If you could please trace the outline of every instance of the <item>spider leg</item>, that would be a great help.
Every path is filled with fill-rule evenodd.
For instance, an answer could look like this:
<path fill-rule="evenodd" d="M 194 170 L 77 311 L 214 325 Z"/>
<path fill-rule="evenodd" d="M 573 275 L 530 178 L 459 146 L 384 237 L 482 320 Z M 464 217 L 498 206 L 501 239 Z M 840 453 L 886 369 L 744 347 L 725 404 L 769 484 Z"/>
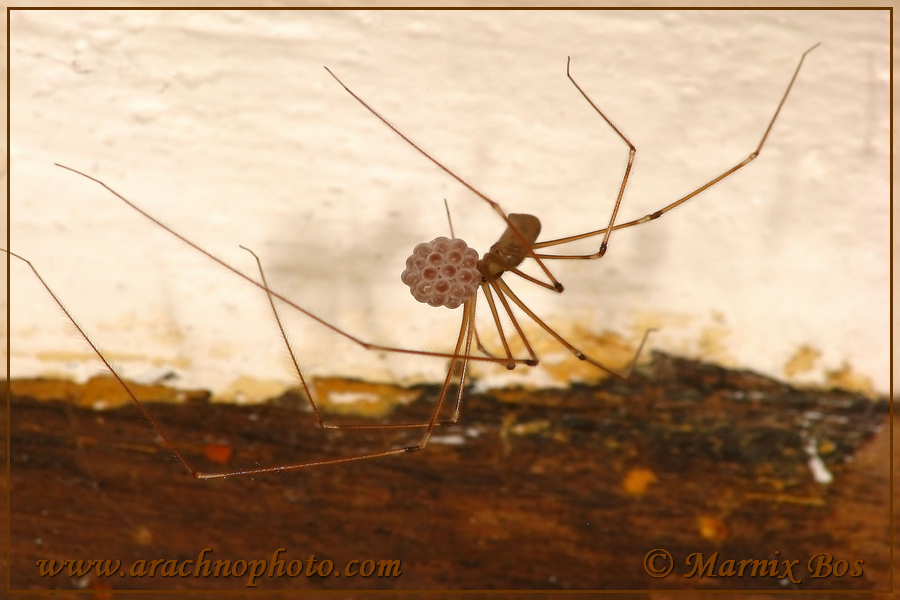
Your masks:
<path fill-rule="evenodd" d="M 428 356 L 443 358 L 460 358 L 505 364 L 511 362 L 518 364 L 531 364 L 529 359 L 504 359 L 473 355 L 465 355 L 410 349 L 371 343 L 349 333 L 298 305 L 284 296 L 253 279 L 171 228 L 144 210 L 100 180 L 70 167 L 58 164 L 57 166 L 77 174 L 100 185 L 147 219 L 171 234 L 194 249 L 243 279 L 339 335 L 357 344 L 367 350 L 373 350 L 405 354 Z"/>
<path fill-rule="evenodd" d="M 405 451 L 414 451 L 422 449 L 426 446 L 439 422 L 439 417 L 449 390 L 457 373 L 457 361 L 461 361 L 459 371 L 456 396 L 456 405 L 449 421 L 455 423 L 458 418 L 467 374 L 468 361 L 464 358 L 451 359 L 446 376 L 425 432 L 417 445 L 406 448 Z M 468 356 L 471 350 L 474 328 L 475 306 L 476 308 L 475 295 L 464 304 L 463 317 L 458 338 L 455 349 L 455 355 Z M 460 355 L 460 350 L 464 346 L 464 353 Z"/>
<path fill-rule="evenodd" d="M 56 295 L 31 262 L 25 258 L 8 250 L 0 249 L 10 255 L 26 263 L 38 280 L 68 319 L 75 327 L 93 351 L 100 359 L 106 368 L 123 388 L 138 409 L 151 426 L 154 431 L 172 451 L 178 460 L 195 478 L 199 478 L 202 474 L 193 468 L 165 433 L 144 405 L 113 366 L 104 356 Z"/>
<path fill-rule="evenodd" d="M 48 293 L 123 389 L 154 431 L 182 465 L 194 478 L 201 479 L 225 478 L 235 476 L 246 476 L 303 469 L 329 465 L 334 465 L 380 458 L 420 450 L 426 446 L 436 427 L 446 423 L 454 423 L 458 419 L 467 371 L 467 365 L 473 337 L 475 305 L 474 297 L 465 304 L 459 335 L 442 388 L 427 422 L 412 424 L 380 425 L 372 427 L 358 426 L 324 425 L 313 402 L 313 406 L 321 425 L 331 428 L 361 429 L 366 428 L 389 429 L 424 428 L 426 432 L 416 445 L 351 456 L 332 458 L 282 465 L 217 472 L 206 472 L 195 469 L 185 457 L 125 380 L 99 350 L 30 261 L 19 255 L 4 249 L 0 249 L 9 255 L 23 261 L 31 270 Z M 457 380 L 456 403 L 451 418 L 442 422 L 440 415 L 453 382 Z M 305 379 L 297 366 L 297 372 L 305 390 L 310 394 Z M 280 319 L 275 311 L 279 327 L 284 335 Z M 253 251 L 245 249 L 256 257 Z M 269 291 L 270 303 L 273 297 Z"/>
<path fill-rule="evenodd" d="M 511 360 L 512 354 L 502 326 L 490 286 L 484 282 L 481 287 L 490 308 L 495 326 L 500 337 L 506 357 Z M 491 357 L 492 355 L 482 344 L 475 330 L 478 349 Z M 508 363 L 506 368 L 511 369 L 515 367 L 515 363 Z"/>
<path fill-rule="evenodd" d="M 357 101 L 395 133 L 426 158 L 452 177 L 477 196 L 486 202 L 504 221 L 526 250 L 527 257 L 533 258 L 549 280 L 549 284 L 541 284 L 561 293 L 564 288 L 555 278 L 543 262 L 531 249 L 531 245 L 516 225 L 511 221 L 506 212 L 499 205 L 448 168 L 401 132 L 384 117 L 345 85 L 328 67 L 324 67 L 329 74 Z"/>
<path fill-rule="evenodd" d="M 262 285 L 266 291 L 268 300 L 277 324 L 278 329 L 292 362 L 293 367 L 320 427 L 327 429 L 397 429 L 426 428 L 434 425 L 430 420 L 425 422 L 370 424 L 336 424 L 327 422 L 316 402 L 311 388 L 307 383 L 285 330 L 266 279 L 263 267 L 259 258 L 252 250 L 243 246 L 239 246 L 254 257 L 258 266 Z M 471 343 L 466 346 L 465 354 L 451 359 L 451 366 L 450 371 L 454 373 L 457 364 L 461 364 L 463 373 L 460 377 L 459 391 L 454 416 L 446 420 L 438 420 L 435 425 L 442 426 L 453 424 L 457 421 L 458 417 L 467 362 Z M 474 312 L 474 298 L 471 307 L 464 307 L 460 336 L 470 324 L 469 311 Z M 459 355 L 459 344 L 455 353 Z"/>
<path fill-rule="evenodd" d="M 634 147 L 625 137 L 609 120 L 569 74 L 569 77 L 578 90 L 590 104 L 630 147 L 628 163 L 611 217 L 608 224 L 605 228 L 586 233 L 532 244 L 530 249 L 535 250 L 559 245 L 596 236 L 604 235 L 598 252 L 584 255 L 535 254 L 542 260 L 561 259 L 597 259 L 605 254 L 611 232 L 647 223 L 660 217 L 706 190 L 744 167 L 758 157 L 795 82 L 807 55 L 820 45 L 817 43 L 802 54 L 791 79 L 758 145 L 746 158 L 716 177 L 689 193 L 660 209 L 643 217 L 625 223 L 615 224 L 615 220 L 631 168 L 635 151 Z"/>
<path fill-rule="evenodd" d="M 522 302 L 502 279 L 496 279 L 497 293 L 507 297 L 515 303 L 531 319 L 571 352 L 580 360 L 585 361 L 611 374 L 626 380 L 631 374 L 649 335 L 654 329 L 649 329 L 645 332 L 637 350 L 626 368 L 621 370 L 613 368 L 585 354 L 569 342 L 542 320 Z"/>
<path fill-rule="evenodd" d="M 579 92 L 602 118 L 629 147 L 629 151 L 627 163 L 614 206 L 611 215 L 598 251 L 592 258 L 598 258 L 603 256 L 607 250 L 608 242 L 611 234 L 614 229 L 615 220 L 619 210 L 622 201 L 629 176 L 631 172 L 636 154 L 636 148 L 628 139 L 610 120 L 589 97 L 571 75 L 570 68 L 571 57 L 567 57 L 567 65 L 566 72 L 567 76 Z M 535 248 L 534 244 L 531 248 Z"/>

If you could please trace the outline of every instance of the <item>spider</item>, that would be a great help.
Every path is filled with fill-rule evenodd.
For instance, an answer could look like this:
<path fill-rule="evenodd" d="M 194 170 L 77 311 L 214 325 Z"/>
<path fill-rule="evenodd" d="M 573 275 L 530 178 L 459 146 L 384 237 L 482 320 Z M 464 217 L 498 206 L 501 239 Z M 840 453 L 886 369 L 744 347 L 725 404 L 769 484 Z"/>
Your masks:
<path fill-rule="evenodd" d="M 8 254 L 25 262 L 161 438 L 194 478 L 204 479 L 254 475 L 374 459 L 421 450 L 427 445 L 437 427 L 454 424 L 459 418 L 469 361 L 476 360 L 503 365 L 510 370 L 519 365 L 536 366 L 540 361 L 512 310 L 513 305 L 579 359 L 620 378 L 628 378 L 652 329 L 646 332 L 626 369 L 617 370 L 583 353 L 548 325 L 519 298 L 503 278 L 508 273 L 560 294 L 565 290 L 545 263 L 554 260 L 592 260 L 604 257 L 613 232 L 655 220 L 746 166 L 760 154 L 806 58 L 819 43 L 802 53 L 793 75 L 758 145 L 746 158 L 691 192 L 650 214 L 624 223 L 616 222 L 637 149 L 597 106 L 571 74 L 571 58 L 567 59 L 566 75 L 578 92 L 628 147 L 628 160 L 610 217 L 604 228 L 547 241 L 537 241 L 541 230 L 540 220 L 533 215 L 509 213 L 406 136 L 339 79 L 327 66 L 326 71 L 355 100 L 422 155 L 481 199 L 505 222 L 506 230 L 483 256 L 451 233 L 451 238 L 441 237 L 416 245 L 400 278 L 417 301 L 452 310 L 461 309 L 461 325 L 452 352 L 436 352 L 381 345 L 366 341 L 313 314 L 269 287 L 261 261 L 253 251 L 242 246 L 256 261 L 260 279 L 256 281 L 167 226 L 102 181 L 66 165 L 60 167 L 99 184 L 144 217 L 214 261 L 265 292 L 297 376 L 320 427 L 330 429 L 423 430 L 416 444 L 349 456 L 219 472 L 204 472 L 193 467 L 126 383 L 96 347 L 29 260 L 7 250 Z M 318 406 L 289 341 L 276 305 L 276 299 L 367 350 L 444 358 L 450 360 L 447 372 L 428 419 L 421 422 L 369 424 L 330 424 Z M 475 326 L 476 305 L 479 291 L 487 304 L 502 347 L 502 356 L 491 353 L 482 343 Z M 601 238 L 597 251 L 589 254 L 548 254 L 541 251 L 596 236 Z M 501 314 L 511 325 L 524 348 L 525 356 L 514 356 L 502 324 Z M 533 260 L 540 272 L 537 278 L 517 268 L 525 260 Z M 451 395 L 453 407 L 449 417 L 441 418 Z"/>

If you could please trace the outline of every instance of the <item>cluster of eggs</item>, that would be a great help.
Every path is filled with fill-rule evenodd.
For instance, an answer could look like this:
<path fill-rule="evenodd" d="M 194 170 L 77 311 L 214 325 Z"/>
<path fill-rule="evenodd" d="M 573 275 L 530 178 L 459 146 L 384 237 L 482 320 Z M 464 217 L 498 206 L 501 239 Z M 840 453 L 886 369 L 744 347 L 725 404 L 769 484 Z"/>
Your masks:
<path fill-rule="evenodd" d="M 438 237 L 428 243 L 419 243 L 406 261 L 406 267 L 401 276 L 402 281 L 409 286 L 412 294 L 419 301 L 434 306 L 445 306 L 452 309 L 458 307 L 475 294 L 481 282 L 481 275 L 477 268 L 479 254 L 462 240 L 457 238 Z"/>

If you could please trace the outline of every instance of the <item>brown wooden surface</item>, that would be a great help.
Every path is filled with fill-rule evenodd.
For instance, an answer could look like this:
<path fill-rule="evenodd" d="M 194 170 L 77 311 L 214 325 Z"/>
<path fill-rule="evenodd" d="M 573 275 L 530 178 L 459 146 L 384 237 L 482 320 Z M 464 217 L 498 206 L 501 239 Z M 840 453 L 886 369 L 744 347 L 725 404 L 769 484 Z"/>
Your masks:
<path fill-rule="evenodd" d="M 626 382 L 610 380 L 597 387 L 467 396 L 460 424 L 437 432 L 445 443 L 434 443 L 421 452 L 352 465 L 231 480 L 195 481 L 155 438 L 133 406 L 104 412 L 78 408 L 69 400 L 39 401 L 26 397 L 36 382 L 16 382 L 11 408 L 11 587 L 21 589 L 98 590 L 246 590 L 247 577 L 40 577 L 35 562 L 42 559 L 120 559 L 126 567 L 136 560 L 190 560 L 210 546 L 210 559 L 268 559 L 280 547 L 286 560 L 331 559 L 338 568 L 351 559 L 401 559 L 402 575 L 396 578 L 297 577 L 260 578 L 256 590 L 479 589 L 558 590 L 652 590 L 646 597 L 669 598 L 671 590 L 856 590 L 857 599 L 889 585 L 889 404 L 845 392 L 800 391 L 763 377 L 655 354 L 653 362 Z M 203 456 L 204 445 L 221 442 L 236 450 L 230 465 L 268 465 L 409 443 L 409 438 L 395 434 L 321 431 L 297 398 L 285 397 L 265 406 L 241 407 L 195 400 L 185 404 L 154 404 L 151 411 L 196 466 L 216 470 Z M 717 551 L 722 559 L 799 559 L 793 571 L 799 586 L 771 577 L 684 578 L 686 557 L 697 551 L 708 557 Z M 847 561 L 865 560 L 862 576 L 814 579 L 805 568 L 808 559 L 822 551 Z M 642 567 L 645 554 L 656 547 L 670 551 L 676 566 L 667 578 L 651 578 Z M 828 486 L 814 481 L 805 445 L 816 438 L 821 458 L 836 479 Z M 422 400 L 398 411 L 391 419 L 423 418 L 434 390 L 422 388 Z"/>

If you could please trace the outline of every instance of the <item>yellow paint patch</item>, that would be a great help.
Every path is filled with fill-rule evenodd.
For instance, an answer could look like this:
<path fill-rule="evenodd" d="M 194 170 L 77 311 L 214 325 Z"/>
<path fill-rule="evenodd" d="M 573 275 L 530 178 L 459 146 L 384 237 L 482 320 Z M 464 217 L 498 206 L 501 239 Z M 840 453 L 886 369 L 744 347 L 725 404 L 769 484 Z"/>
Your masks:
<path fill-rule="evenodd" d="M 261 379 L 244 376 L 240 376 L 233 381 L 224 391 L 214 397 L 214 401 L 218 402 L 240 404 L 249 404 L 260 403 L 283 394 L 287 388 L 282 381 Z"/>
<path fill-rule="evenodd" d="M 149 359 L 147 356 L 129 353 L 104 351 L 104 357 L 112 363 L 118 365 L 130 362 L 142 363 L 148 359 L 154 366 L 167 367 L 173 369 L 185 369 L 191 366 L 191 361 L 183 357 L 160 357 Z M 98 361 L 97 355 L 91 352 L 42 351 L 35 354 L 37 358 L 48 363 L 61 363 L 74 362 L 94 364 Z"/>
<path fill-rule="evenodd" d="M 732 333 L 728 327 L 720 325 L 715 325 L 704 327 L 697 342 L 697 346 L 699 355 L 702 359 L 715 362 L 721 366 L 734 367 L 736 363 L 735 358 L 728 352 L 724 340 Z"/>
<path fill-rule="evenodd" d="M 817 450 L 819 455 L 826 456 L 832 453 L 838 449 L 835 443 L 831 441 L 826 439 L 819 442 Z"/>
<path fill-rule="evenodd" d="M 10 381 L 10 387 L 12 395 L 16 396 L 33 398 L 37 400 L 62 400 L 73 401 L 76 397 L 80 396 L 79 387 L 75 382 L 61 379 L 18 379 Z"/>
<path fill-rule="evenodd" d="M 71 381 L 52 379 L 24 379 L 11 381 L 10 385 L 13 394 L 43 400 L 65 400 L 75 405 L 99 410 L 118 407 L 132 402 L 131 398 L 118 380 L 110 376 L 96 376 L 81 385 Z M 180 403 L 193 398 L 205 398 L 208 393 L 201 391 L 186 391 L 178 390 L 159 384 L 145 385 L 127 381 L 128 387 L 141 402 L 157 402 Z"/>
<path fill-rule="evenodd" d="M 826 386 L 829 388 L 836 388 L 860 393 L 872 397 L 876 395 L 873 384 L 869 378 L 863 375 L 854 372 L 851 366 L 845 362 L 840 369 L 830 371 L 826 371 Z"/>
<path fill-rule="evenodd" d="M 50 362 L 84 362 L 97 360 L 97 355 L 92 352 L 78 352 L 56 351 L 40 351 L 35 354 L 39 360 Z"/>
<path fill-rule="evenodd" d="M 690 326 L 693 322 L 692 318 L 685 315 L 668 314 L 664 315 L 658 313 L 633 311 L 632 316 L 634 324 L 634 330 L 640 332 L 641 336 L 644 331 L 651 329 L 662 330 L 669 328 L 674 329 L 683 329 Z M 719 312 L 717 316 L 722 315 Z"/>
<path fill-rule="evenodd" d="M 656 483 L 658 479 L 652 470 L 644 468 L 634 468 L 628 471 L 622 481 L 622 489 L 629 495 L 636 497 L 644 495 L 652 484 Z"/>
<path fill-rule="evenodd" d="M 617 370 L 624 370 L 634 357 L 638 341 L 633 344 L 616 332 L 605 331 L 599 334 L 574 324 L 565 335 L 567 340 L 592 359 L 610 368 Z M 562 383 L 574 382 L 597 383 L 609 377 L 609 373 L 586 361 L 579 360 L 568 350 L 559 346 L 556 340 L 551 340 L 554 346 L 553 351 L 542 355 L 540 367 L 554 379 Z"/>
<path fill-rule="evenodd" d="M 819 351 L 814 349 L 807 345 L 801 345 L 793 355 L 788 360 L 783 368 L 783 373 L 786 377 L 791 378 L 807 373 L 815 368 L 815 362 L 823 355 Z"/>
<path fill-rule="evenodd" d="M 418 398 L 419 392 L 397 386 L 336 378 L 316 378 L 312 386 L 317 405 L 327 413 L 342 415 L 351 415 L 378 418 L 387 416 L 398 406 L 408 404 Z"/>
<path fill-rule="evenodd" d="M 577 359 L 574 354 L 542 329 L 534 325 L 522 324 L 527 338 L 540 361 L 538 369 L 560 384 L 568 384 L 575 381 L 583 383 L 598 383 L 610 375 L 595 365 Z M 575 324 L 555 328 L 558 334 L 589 357 L 613 369 L 624 370 L 632 360 L 645 330 L 641 329 L 632 340 L 614 332 L 606 331 L 599 333 Z M 503 356 L 502 344 L 496 332 L 479 332 L 485 345 L 494 356 Z M 509 346 L 514 357 L 523 358 L 529 356 L 516 332 L 506 331 Z M 506 370 L 501 364 L 490 364 L 470 361 L 470 369 L 476 378 L 487 369 Z M 640 356 L 639 363 L 649 358 L 649 352 Z M 522 386 L 529 387 L 529 382 L 520 382 Z M 515 370 L 530 368 L 520 365 Z"/>

